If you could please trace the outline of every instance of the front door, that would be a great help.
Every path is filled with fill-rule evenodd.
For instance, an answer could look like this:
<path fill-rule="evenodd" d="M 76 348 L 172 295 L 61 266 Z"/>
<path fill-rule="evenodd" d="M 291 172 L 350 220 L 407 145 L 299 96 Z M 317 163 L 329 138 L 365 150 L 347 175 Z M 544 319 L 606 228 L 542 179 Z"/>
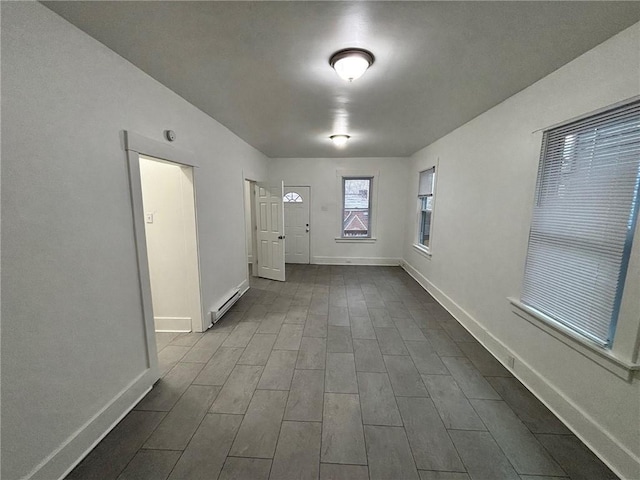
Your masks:
<path fill-rule="evenodd" d="M 278 186 L 256 183 L 256 211 L 258 276 L 274 280 L 285 281 L 285 259 L 284 254 L 285 240 L 283 198 L 284 192 L 283 181 Z"/>
<path fill-rule="evenodd" d="M 285 263 L 310 264 L 310 236 L 309 232 L 310 214 L 310 187 L 306 186 L 285 186 L 284 193 L 285 232 L 286 236 L 285 253 Z"/>

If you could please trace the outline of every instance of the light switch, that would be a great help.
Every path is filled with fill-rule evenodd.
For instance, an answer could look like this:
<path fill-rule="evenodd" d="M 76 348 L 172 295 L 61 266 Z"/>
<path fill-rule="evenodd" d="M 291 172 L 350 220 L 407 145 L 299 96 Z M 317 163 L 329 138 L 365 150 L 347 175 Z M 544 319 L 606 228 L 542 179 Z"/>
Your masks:
<path fill-rule="evenodd" d="M 154 214 L 152 213 L 146 213 L 145 216 L 145 220 L 147 224 L 152 224 L 154 220 Z"/>

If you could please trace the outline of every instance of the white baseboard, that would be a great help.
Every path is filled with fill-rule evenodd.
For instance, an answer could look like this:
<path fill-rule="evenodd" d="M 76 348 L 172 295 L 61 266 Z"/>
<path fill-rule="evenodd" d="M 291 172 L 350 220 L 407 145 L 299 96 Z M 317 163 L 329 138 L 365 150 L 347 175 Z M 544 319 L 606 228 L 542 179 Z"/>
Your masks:
<path fill-rule="evenodd" d="M 474 337 L 545 405 L 617 475 L 624 479 L 637 479 L 640 466 L 640 459 L 605 430 L 600 424 L 555 386 L 547 382 L 543 375 L 526 362 L 514 351 L 497 338 L 452 299 L 434 285 L 416 269 L 405 261 L 401 261 L 401 267 L 428 292 Z M 514 368 L 509 368 L 506 361 L 509 356 L 515 359 Z"/>
<path fill-rule="evenodd" d="M 354 265 L 377 266 L 397 266 L 401 264 L 402 259 L 398 258 L 372 257 L 337 257 L 315 256 L 311 260 L 311 264 L 334 265 Z"/>
<path fill-rule="evenodd" d="M 191 317 L 154 317 L 155 331 L 158 332 L 192 332 L 192 321 Z"/>
<path fill-rule="evenodd" d="M 239 287 L 237 287 L 241 296 L 245 294 L 249 289 L 250 285 L 249 286 L 249 281 L 248 279 L 244 279 L 242 283 L 237 286 Z"/>
<path fill-rule="evenodd" d="M 41 480 L 62 479 L 77 466 L 84 457 L 121 421 L 150 390 L 159 377 L 158 372 L 148 368 L 136 378 L 110 401 L 95 415 L 68 438 L 53 452 L 34 469 L 23 478 L 30 480 Z"/>

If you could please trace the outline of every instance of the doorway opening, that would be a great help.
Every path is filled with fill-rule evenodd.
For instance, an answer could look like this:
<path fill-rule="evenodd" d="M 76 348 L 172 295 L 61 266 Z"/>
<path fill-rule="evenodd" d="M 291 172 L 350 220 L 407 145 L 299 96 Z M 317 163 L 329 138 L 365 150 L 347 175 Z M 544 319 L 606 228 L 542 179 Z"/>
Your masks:
<path fill-rule="evenodd" d="M 248 277 L 257 277 L 257 268 L 256 264 L 257 258 L 256 214 L 255 205 L 255 188 L 256 182 L 249 179 L 244 179 L 244 202 L 245 228 L 246 246 L 248 270 Z"/>
<path fill-rule="evenodd" d="M 154 328 L 155 332 L 179 332 L 202 331 L 202 314 L 197 239 L 196 214 L 193 175 L 193 167 L 143 155 L 139 155 L 140 178 L 144 216 L 144 225 L 150 282 Z"/>

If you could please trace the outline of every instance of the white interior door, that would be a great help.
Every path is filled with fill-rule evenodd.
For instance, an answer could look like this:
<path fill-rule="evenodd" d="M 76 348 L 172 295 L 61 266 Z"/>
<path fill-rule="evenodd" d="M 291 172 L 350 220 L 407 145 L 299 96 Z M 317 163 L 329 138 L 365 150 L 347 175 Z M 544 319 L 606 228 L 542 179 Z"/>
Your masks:
<path fill-rule="evenodd" d="M 285 281 L 285 258 L 284 254 L 285 242 L 283 197 L 284 193 L 283 181 L 277 186 L 256 183 L 256 207 L 257 245 L 258 276 L 274 280 Z"/>
<path fill-rule="evenodd" d="M 285 252 L 285 259 L 286 263 L 310 264 L 310 236 L 309 232 L 310 214 L 310 187 L 306 186 L 285 186 L 284 191 L 285 237 L 286 235 Z"/>

